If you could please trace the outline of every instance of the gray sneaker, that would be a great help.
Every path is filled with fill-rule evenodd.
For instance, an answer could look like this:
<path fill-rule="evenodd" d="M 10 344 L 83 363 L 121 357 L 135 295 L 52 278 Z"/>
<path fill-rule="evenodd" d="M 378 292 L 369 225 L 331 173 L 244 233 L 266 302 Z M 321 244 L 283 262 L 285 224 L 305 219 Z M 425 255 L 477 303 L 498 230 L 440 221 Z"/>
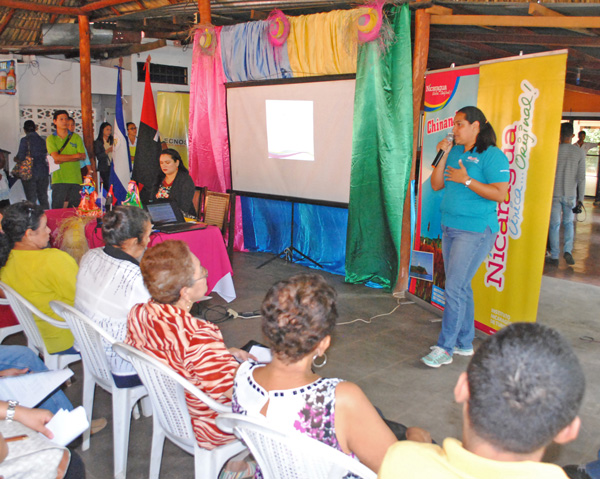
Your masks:
<path fill-rule="evenodd" d="M 438 368 L 443 365 L 452 363 L 453 359 L 444 349 L 437 346 L 434 346 L 431 352 L 427 355 L 420 359 L 426 365 L 433 368 Z"/>
<path fill-rule="evenodd" d="M 474 349 L 472 348 L 463 348 L 455 347 L 453 353 L 453 354 L 463 356 L 473 356 L 474 354 Z"/>
<path fill-rule="evenodd" d="M 474 352 L 473 348 L 463 348 L 455 347 L 453 351 L 453 355 L 454 354 L 462 356 L 473 356 Z M 433 350 L 439 346 L 435 345 L 430 347 L 430 350 Z"/>
<path fill-rule="evenodd" d="M 565 252 L 564 255 L 563 254 L 565 260 L 568 265 L 574 265 L 575 263 L 571 253 L 569 252 Z"/>

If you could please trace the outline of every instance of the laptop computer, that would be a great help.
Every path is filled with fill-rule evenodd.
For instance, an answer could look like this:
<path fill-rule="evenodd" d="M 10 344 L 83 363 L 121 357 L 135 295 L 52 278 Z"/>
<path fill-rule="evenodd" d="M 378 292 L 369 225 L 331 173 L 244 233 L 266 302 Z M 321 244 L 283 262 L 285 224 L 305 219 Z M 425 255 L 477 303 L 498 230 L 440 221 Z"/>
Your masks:
<path fill-rule="evenodd" d="M 163 233 L 175 233 L 206 228 L 207 224 L 199 222 L 186 222 L 182 212 L 174 201 L 170 200 L 151 201 L 145 205 L 145 209 L 149 212 L 153 225 L 153 230 Z"/>

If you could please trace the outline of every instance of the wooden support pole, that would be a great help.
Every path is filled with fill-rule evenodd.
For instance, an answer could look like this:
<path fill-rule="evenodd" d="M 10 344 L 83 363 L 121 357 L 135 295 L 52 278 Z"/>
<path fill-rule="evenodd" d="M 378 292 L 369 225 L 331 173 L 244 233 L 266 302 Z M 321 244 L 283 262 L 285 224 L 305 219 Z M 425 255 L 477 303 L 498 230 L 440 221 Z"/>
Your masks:
<path fill-rule="evenodd" d="M 79 27 L 80 71 L 81 105 L 83 139 L 90 161 L 93 172 L 93 178 L 96 178 L 96 164 L 94 156 L 94 149 L 92 105 L 91 84 L 91 65 L 90 42 L 90 30 L 88 17 L 83 14 L 78 17 Z"/>
<path fill-rule="evenodd" d="M 417 159 L 417 145 L 421 107 L 423 102 L 424 78 L 427 65 L 429 46 L 431 15 L 424 10 L 420 9 L 415 12 L 415 34 L 413 60 L 413 146 L 411 172 L 409 181 L 415 180 Z M 405 197 L 404 205 L 401 240 L 399 274 L 395 289 L 395 293 L 404 293 L 408 287 L 411 247 L 411 207 L 410 184 Z"/>
<path fill-rule="evenodd" d="M 210 0 L 198 0 L 198 8 L 200 16 L 200 24 L 207 25 L 212 23 L 211 14 Z"/>

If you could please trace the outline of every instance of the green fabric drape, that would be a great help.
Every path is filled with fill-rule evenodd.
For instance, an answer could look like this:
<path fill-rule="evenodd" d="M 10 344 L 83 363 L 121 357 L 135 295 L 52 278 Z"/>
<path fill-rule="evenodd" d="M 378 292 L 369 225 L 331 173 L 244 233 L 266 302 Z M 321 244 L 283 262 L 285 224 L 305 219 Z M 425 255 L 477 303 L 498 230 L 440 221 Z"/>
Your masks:
<path fill-rule="evenodd" d="M 375 283 L 385 288 L 392 288 L 397 280 L 404 200 L 407 189 L 412 159 L 413 125 L 411 49 L 409 6 L 405 4 L 400 7 L 394 7 L 387 13 L 395 34 L 395 42 L 389 48 L 386 54 L 382 55 L 375 41 L 359 47 L 357 67 L 353 129 L 353 143 L 346 262 L 346 281 L 352 283 Z"/>

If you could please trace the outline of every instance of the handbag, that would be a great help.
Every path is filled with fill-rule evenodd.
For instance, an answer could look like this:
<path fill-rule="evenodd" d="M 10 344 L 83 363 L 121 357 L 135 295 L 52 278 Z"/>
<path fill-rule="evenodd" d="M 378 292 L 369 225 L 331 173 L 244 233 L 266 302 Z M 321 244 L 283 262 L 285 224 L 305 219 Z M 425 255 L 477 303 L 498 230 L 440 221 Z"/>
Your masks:
<path fill-rule="evenodd" d="M 17 159 L 16 163 L 11 172 L 12 176 L 19 178 L 25 181 L 31 180 L 33 176 L 33 159 L 31 156 L 30 145 L 28 140 L 28 153 L 22 161 Z"/>

